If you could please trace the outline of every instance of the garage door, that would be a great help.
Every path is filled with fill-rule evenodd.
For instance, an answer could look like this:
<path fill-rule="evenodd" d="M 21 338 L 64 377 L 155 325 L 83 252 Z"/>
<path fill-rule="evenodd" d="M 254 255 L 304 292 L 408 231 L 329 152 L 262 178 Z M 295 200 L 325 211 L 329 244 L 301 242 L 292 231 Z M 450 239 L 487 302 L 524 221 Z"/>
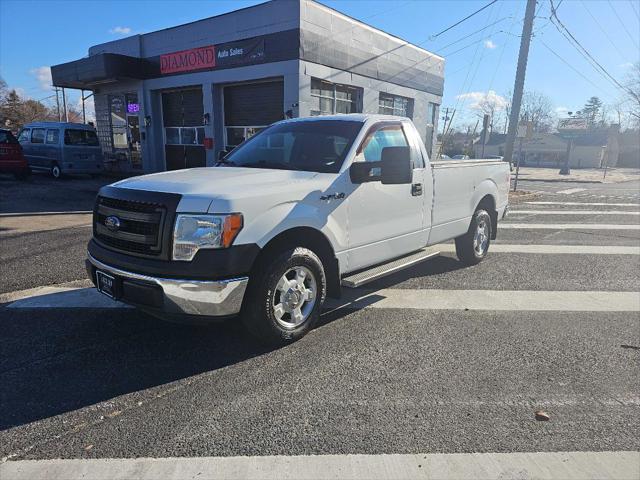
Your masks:
<path fill-rule="evenodd" d="M 230 86 L 224 87 L 225 127 L 225 143 L 227 147 L 234 147 L 263 128 L 284 118 L 284 85 L 282 81 L 272 81 Z"/>
<path fill-rule="evenodd" d="M 204 147 L 204 137 L 203 116 L 204 115 L 202 88 L 170 91 L 162 93 L 163 115 L 163 124 L 165 132 L 165 157 L 167 170 L 172 170 L 186 168 L 201 167 L 206 165 L 206 155 Z"/>

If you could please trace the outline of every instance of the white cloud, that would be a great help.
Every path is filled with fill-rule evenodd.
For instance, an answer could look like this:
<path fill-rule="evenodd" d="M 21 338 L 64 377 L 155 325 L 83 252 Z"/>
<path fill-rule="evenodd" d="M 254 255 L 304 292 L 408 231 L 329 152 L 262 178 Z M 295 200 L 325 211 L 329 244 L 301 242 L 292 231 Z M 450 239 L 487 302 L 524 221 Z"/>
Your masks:
<path fill-rule="evenodd" d="M 498 46 L 490 39 L 489 39 L 484 42 L 484 44 L 485 48 L 490 49 L 494 49 Z"/>
<path fill-rule="evenodd" d="M 472 109 L 479 110 L 483 110 L 483 106 L 488 104 L 494 106 L 495 110 L 500 110 L 504 108 L 508 105 L 508 100 L 491 89 L 489 92 L 471 92 L 459 95 L 455 98 L 462 100 L 466 103 L 467 101 L 471 102 L 469 106 Z"/>
<path fill-rule="evenodd" d="M 619 67 L 623 69 L 627 69 L 632 67 L 635 65 L 631 62 L 626 62 L 619 65 Z"/>
<path fill-rule="evenodd" d="M 131 33 L 132 29 L 128 27 L 117 26 L 109 30 L 109 33 L 116 35 L 127 35 Z"/>
<path fill-rule="evenodd" d="M 47 91 L 51 90 L 52 82 L 51 71 L 50 67 L 46 66 L 42 66 L 40 67 L 34 68 L 30 70 L 30 73 L 35 76 L 38 82 L 41 89 Z"/>

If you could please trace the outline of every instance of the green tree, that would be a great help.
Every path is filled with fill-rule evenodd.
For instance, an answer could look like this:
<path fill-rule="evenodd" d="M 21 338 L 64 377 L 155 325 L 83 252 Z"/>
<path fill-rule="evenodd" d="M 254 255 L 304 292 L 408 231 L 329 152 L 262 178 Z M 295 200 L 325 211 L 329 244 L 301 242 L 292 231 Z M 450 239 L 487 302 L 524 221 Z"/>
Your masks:
<path fill-rule="evenodd" d="M 582 110 L 582 113 L 587 120 L 590 127 L 595 126 L 597 118 L 598 118 L 600 113 L 603 108 L 603 104 L 601 100 L 596 96 L 592 96 L 586 103 Z"/>

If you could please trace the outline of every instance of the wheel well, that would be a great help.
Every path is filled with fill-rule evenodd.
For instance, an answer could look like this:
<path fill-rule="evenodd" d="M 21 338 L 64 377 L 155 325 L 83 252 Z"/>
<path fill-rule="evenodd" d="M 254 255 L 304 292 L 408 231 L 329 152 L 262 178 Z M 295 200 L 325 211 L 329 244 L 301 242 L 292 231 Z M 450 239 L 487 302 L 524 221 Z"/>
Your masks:
<path fill-rule="evenodd" d="M 340 297 L 340 279 L 338 263 L 332 245 L 325 235 L 316 229 L 309 227 L 297 227 L 282 232 L 274 237 L 263 247 L 256 261 L 256 265 L 263 259 L 270 258 L 275 252 L 284 250 L 288 248 L 303 247 L 313 251 L 319 257 L 323 264 L 327 281 L 327 295 L 333 297 Z"/>
<path fill-rule="evenodd" d="M 495 241 L 497 234 L 497 229 L 498 217 L 495 200 L 492 195 L 488 194 L 483 197 L 478 204 L 476 209 L 481 207 L 485 208 L 488 212 L 491 218 L 491 239 Z"/>

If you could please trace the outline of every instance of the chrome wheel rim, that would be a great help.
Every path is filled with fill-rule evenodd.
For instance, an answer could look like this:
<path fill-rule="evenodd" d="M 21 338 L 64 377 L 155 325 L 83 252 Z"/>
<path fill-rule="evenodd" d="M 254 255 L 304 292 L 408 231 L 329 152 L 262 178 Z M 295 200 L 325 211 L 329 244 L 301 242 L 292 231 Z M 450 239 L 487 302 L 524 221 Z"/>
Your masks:
<path fill-rule="evenodd" d="M 284 328 L 289 329 L 295 328 L 303 324 L 309 317 L 316 303 L 317 289 L 317 283 L 314 275 L 309 268 L 302 266 L 296 266 L 287 270 L 278 281 L 272 297 L 272 311 L 277 323 Z"/>
<path fill-rule="evenodd" d="M 477 220 L 477 225 L 473 241 L 473 246 L 474 250 L 478 256 L 482 256 L 486 251 L 488 246 L 489 240 L 489 226 L 485 218 L 482 217 Z"/>
<path fill-rule="evenodd" d="M 60 170 L 58 166 L 54 166 L 52 169 L 52 174 L 54 178 L 58 178 L 60 175 Z"/>

